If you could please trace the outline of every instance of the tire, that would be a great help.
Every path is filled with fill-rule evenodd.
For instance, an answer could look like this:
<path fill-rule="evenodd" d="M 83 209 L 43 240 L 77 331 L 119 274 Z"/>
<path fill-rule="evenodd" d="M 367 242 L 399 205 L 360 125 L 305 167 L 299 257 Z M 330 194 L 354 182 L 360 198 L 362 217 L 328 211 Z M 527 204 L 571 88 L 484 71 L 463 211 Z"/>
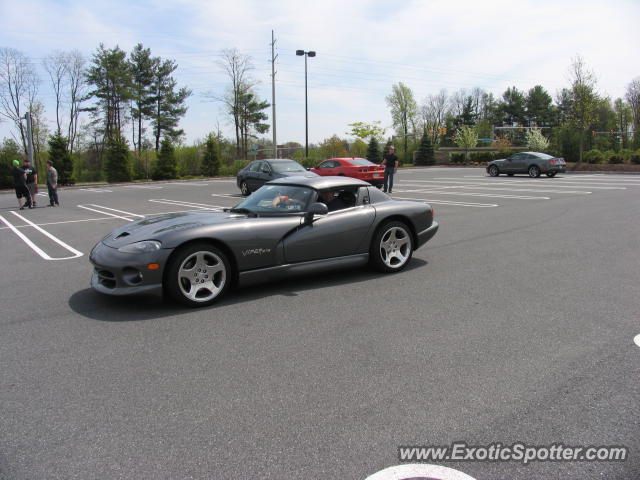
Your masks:
<path fill-rule="evenodd" d="M 515 175 L 512 173 L 506 174 L 510 177 L 513 177 Z"/>
<path fill-rule="evenodd" d="M 489 168 L 488 172 L 490 176 L 495 177 L 499 176 L 500 173 L 498 167 L 495 165 L 491 165 Z"/>
<path fill-rule="evenodd" d="M 529 167 L 528 172 L 529 176 L 533 178 L 537 178 L 540 177 L 541 172 L 539 167 L 535 165 L 533 165 Z"/>
<path fill-rule="evenodd" d="M 246 181 L 242 181 L 240 187 L 242 196 L 247 196 L 251 193 Z"/>
<path fill-rule="evenodd" d="M 556 172 L 550 172 L 546 173 L 547 177 L 553 178 L 558 173 Z"/>
<path fill-rule="evenodd" d="M 175 252 L 169 260 L 164 281 L 164 289 L 168 296 L 177 302 L 190 307 L 201 307 L 211 305 L 225 293 L 231 283 L 232 277 L 230 264 L 225 254 L 218 248 L 206 243 L 195 243 L 187 246 Z"/>
<path fill-rule="evenodd" d="M 384 272 L 397 272 L 402 270 L 407 264 L 412 257 L 413 249 L 411 233 L 410 229 L 405 223 L 398 221 L 390 221 L 379 227 L 373 238 L 370 249 L 370 261 L 372 266 L 377 270 Z"/>

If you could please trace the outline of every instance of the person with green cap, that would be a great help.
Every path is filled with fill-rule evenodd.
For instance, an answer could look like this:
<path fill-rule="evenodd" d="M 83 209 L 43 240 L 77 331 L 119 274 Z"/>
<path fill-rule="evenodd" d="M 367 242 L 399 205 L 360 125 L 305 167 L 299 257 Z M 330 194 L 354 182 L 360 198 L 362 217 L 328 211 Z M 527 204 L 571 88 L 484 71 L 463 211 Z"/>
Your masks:
<path fill-rule="evenodd" d="M 17 160 L 13 160 L 12 165 L 13 165 L 12 172 L 15 188 L 16 195 L 17 197 L 20 210 L 23 210 L 25 206 L 32 209 L 31 195 L 26 185 L 26 174 L 24 170 L 19 166 L 20 162 Z"/>

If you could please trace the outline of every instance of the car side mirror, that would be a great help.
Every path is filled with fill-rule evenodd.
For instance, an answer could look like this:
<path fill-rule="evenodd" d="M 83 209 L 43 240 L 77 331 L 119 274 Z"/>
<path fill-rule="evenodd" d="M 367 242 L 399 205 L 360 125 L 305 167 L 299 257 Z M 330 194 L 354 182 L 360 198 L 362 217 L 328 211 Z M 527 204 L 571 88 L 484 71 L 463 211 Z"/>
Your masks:
<path fill-rule="evenodd" d="M 313 218 L 314 220 L 315 215 L 326 215 L 328 212 L 328 208 L 326 204 L 319 202 L 315 202 L 310 205 L 307 211 L 304 216 L 304 223 L 309 224 L 313 223 Z"/>

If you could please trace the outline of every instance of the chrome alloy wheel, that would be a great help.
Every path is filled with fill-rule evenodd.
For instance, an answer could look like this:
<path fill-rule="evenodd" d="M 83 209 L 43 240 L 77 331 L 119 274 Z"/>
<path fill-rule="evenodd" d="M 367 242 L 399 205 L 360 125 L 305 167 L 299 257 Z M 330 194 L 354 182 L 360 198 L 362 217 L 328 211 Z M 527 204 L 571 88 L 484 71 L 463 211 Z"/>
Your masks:
<path fill-rule="evenodd" d="M 381 239 L 379 249 L 381 258 L 384 264 L 391 269 L 395 270 L 400 268 L 407 262 L 411 255 L 412 244 L 408 233 L 404 228 L 397 226 L 393 226 L 384 233 Z"/>
<path fill-rule="evenodd" d="M 185 258 L 180 265 L 178 271 L 178 284 L 181 292 L 187 299 L 198 303 L 210 301 L 220 294 L 224 288 L 227 280 L 227 270 L 221 257 L 215 253 L 210 251 L 196 251 Z"/>

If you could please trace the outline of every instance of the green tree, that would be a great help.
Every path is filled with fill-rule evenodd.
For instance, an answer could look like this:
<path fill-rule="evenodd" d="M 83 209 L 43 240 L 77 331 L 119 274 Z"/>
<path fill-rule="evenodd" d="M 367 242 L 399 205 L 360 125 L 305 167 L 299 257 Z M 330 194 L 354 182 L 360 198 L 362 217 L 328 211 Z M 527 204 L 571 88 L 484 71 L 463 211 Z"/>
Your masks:
<path fill-rule="evenodd" d="M 152 177 L 155 180 L 160 180 L 175 179 L 177 176 L 177 162 L 174 147 L 171 141 L 167 136 L 162 141 L 155 168 Z"/>
<path fill-rule="evenodd" d="M 526 114 L 526 118 L 529 126 L 534 124 L 538 126 L 549 126 L 553 120 L 554 113 L 553 110 L 553 102 L 551 97 L 542 86 L 538 85 L 529 90 L 525 102 Z"/>
<path fill-rule="evenodd" d="M 533 128 L 528 130 L 526 134 L 527 148 L 533 151 L 541 152 L 545 152 L 549 147 L 549 141 L 544 136 L 539 128 Z"/>
<path fill-rule="evenodd" d="M 5 138 L 0 148 L 0 188 L 10 188 L 14 187 L 13 177 L 11 173 L 12 165 L 12 161 L 21 159 L 20 147 L 14 140 Z"/>
<path fill-rule="evenodd" d="M 240 113 L 239 117 L 242 148 L 243 152 L 247 152 L 250 138 L 257 138 L 253 133 L 263 134 L 268 132 L 270 125 L 263 122 L 269 118 L 263 111 L 271 106 L 267 101 L 259 101 L 253 91 L 248 90 L 241 94 L 239 101 Z"/>
<path fill-rule="evenodd" d="M 466 126 L 466 125 L 459 128 L 456 133 L 455 140 L 456 145 L 461 148 L 465 149 L 465 158 L 469 159 L 468 158 L 468 153 L 471 148 L 475 148 L 478 142 L 478 135 L 477 131 L 474 127 Z"/>
<path fill-rule="evenodd" d="M 48 143 L 49 147 L 49 160 L 51 160 L 58 173 L 58 184 L 63 185 L 72 185 L 76 182 L 73 176 L 73 163 L 71 155 L 68 150 L 68 139 L 64 137 L 58 132 L 57 132 L 50 136 Z"/>
<path fill-rule="evenodd" d="M 426 131 L 423 134 L 418 150 L 416 154 L 415 165 L 435 165 L 435 158 L 433 145 L 431 141 L 431 138 Z"/>
<path fill-rule="evenodd" d="M 347 132 L 347 134 L 354 136 L 360 139 L 365 140 L 371 137 L 376 137 L 376 139 L 382 138 L 384 135 L 386 130 L 380 126 L 381 121 L 374 121 L 373 123 L 359 122 L 355 122 L 348 125 L 352 127 L 350 132 Z"/>
<path fill-rule="evenodd" d="M 371 138 L 369 142 L 367 151 L 366 158 L 370 161 L 377 164 L 381 163 L 382 158 L 378 141 L 375 136 L 371 136 Z"/>
<path fill-rule="evenodd" d="M 112 137 L 107 138 L 106 146 L 105 171 L 106 177 L 108 182 L 122 182 L 131 180 L 130 160 L 128 144 L 125 138 L 121 135 L 117 135 Z"/>
<path fill-rule="evenodd" d="M 405 157 L 408 150 L 408 135 L 410 130 L 415 132 L 418 108 L 412 90 L 401 82 L 392 86 L 392 93 L 386 97 L 386 102 L 390 109 L 394 127 L 398 135 L 404 135 L 404 149 Z"/>
<path fill-rule="evenodd" d="M 177 141 L 185 132 L 178 128 L 180 118 L 184 116 L 187 112 L 186 99 L 192 94 L 191 90 L 185 87 L 177 89 L 177 83 L 171 74 L 177 69 L 177 64 L 172 60 L 158 61 L 155 64 L 153 84 L 152 84 L 154 103 L 152 117 L 152 123 L 154 131 L 155 143 L 155 148 L 157 152 L 160 147 L 160 138 L 167 137 L 173 142 Z"/>
<path fill-rule="evenodd" d="M 360 139 L 358 138 L 349 145 L 349 153 L 351 157 L 358 158 L 366 158 L 368 147 L 368 145 Z"/>
<path fill-rule="evenodd" d="M 117 46 L 111 49 L 107 49 L 101 43 L 97 51 L 92 58 L 92 64 L 87 71 L 87 82 L 94 88 L 89 95 L 97 99 L 97 105 L 89 109 L 97 117 L 102 117 L 100 131 L 106 139 L 118 137 L 122 132 L 125 119 L 125 108 L 132 96 L 132 76 L 130 67 L 126 59 L 126 53 Z"/>
<path fill-rule="evenodd" d="M 143 146 L 144 122 L 153 115 L 155 101 L 153 88 L 155 71 L 160 60 L 157 58 L 152 58 L 150 49 L 146 49 L 139 43 L 134 48 L 129 57 L 129 61 L 132 77 L 132 96 L 131 115 L 133 122 L 133 127 L 132 132 L 134 149 L 139 159 L 141 157 Z"/>
<path fill-rule="evenodd" d="M 510 87 L 503 93 L 502 100 L 499 108 L 502 113 L 503 122 L 510 125 L 513 124 L 523 124 L 526 122 L 525 105 L 525 95 L 515 87 Z"/>
<path fill-rule="evenodd" d="M 336 135 L 322 141 L 319 147 L 320 155 L 325 158 L 333 158 L 348 157 L 349 155 L 347 142 Z"/>
<path fill-rule="evenodd" d="M 216 176 L 219 174 L 220 166 L 220 161 L 218 149 L 218 145 L 214 134 L 210 133 L 206 138 L 204 155 L 203 156 L 201 168 L 201 173 L 205 176 Z"/>
<path fill-rule="evenodd" d="M 581 163 L 583 153 L 586 133 L 597 118 L 597 109 L 600 99 L 595 89 L 596 85 L 595 75 L 586 66 L 582 58 L 578 55 L 573 61 L 570 69 L 570 73 L 572 77 L 571 94 L 572 100 L 572 107 L 570 112 L 569 123 L 579 134 L 579 160 Z"/>

